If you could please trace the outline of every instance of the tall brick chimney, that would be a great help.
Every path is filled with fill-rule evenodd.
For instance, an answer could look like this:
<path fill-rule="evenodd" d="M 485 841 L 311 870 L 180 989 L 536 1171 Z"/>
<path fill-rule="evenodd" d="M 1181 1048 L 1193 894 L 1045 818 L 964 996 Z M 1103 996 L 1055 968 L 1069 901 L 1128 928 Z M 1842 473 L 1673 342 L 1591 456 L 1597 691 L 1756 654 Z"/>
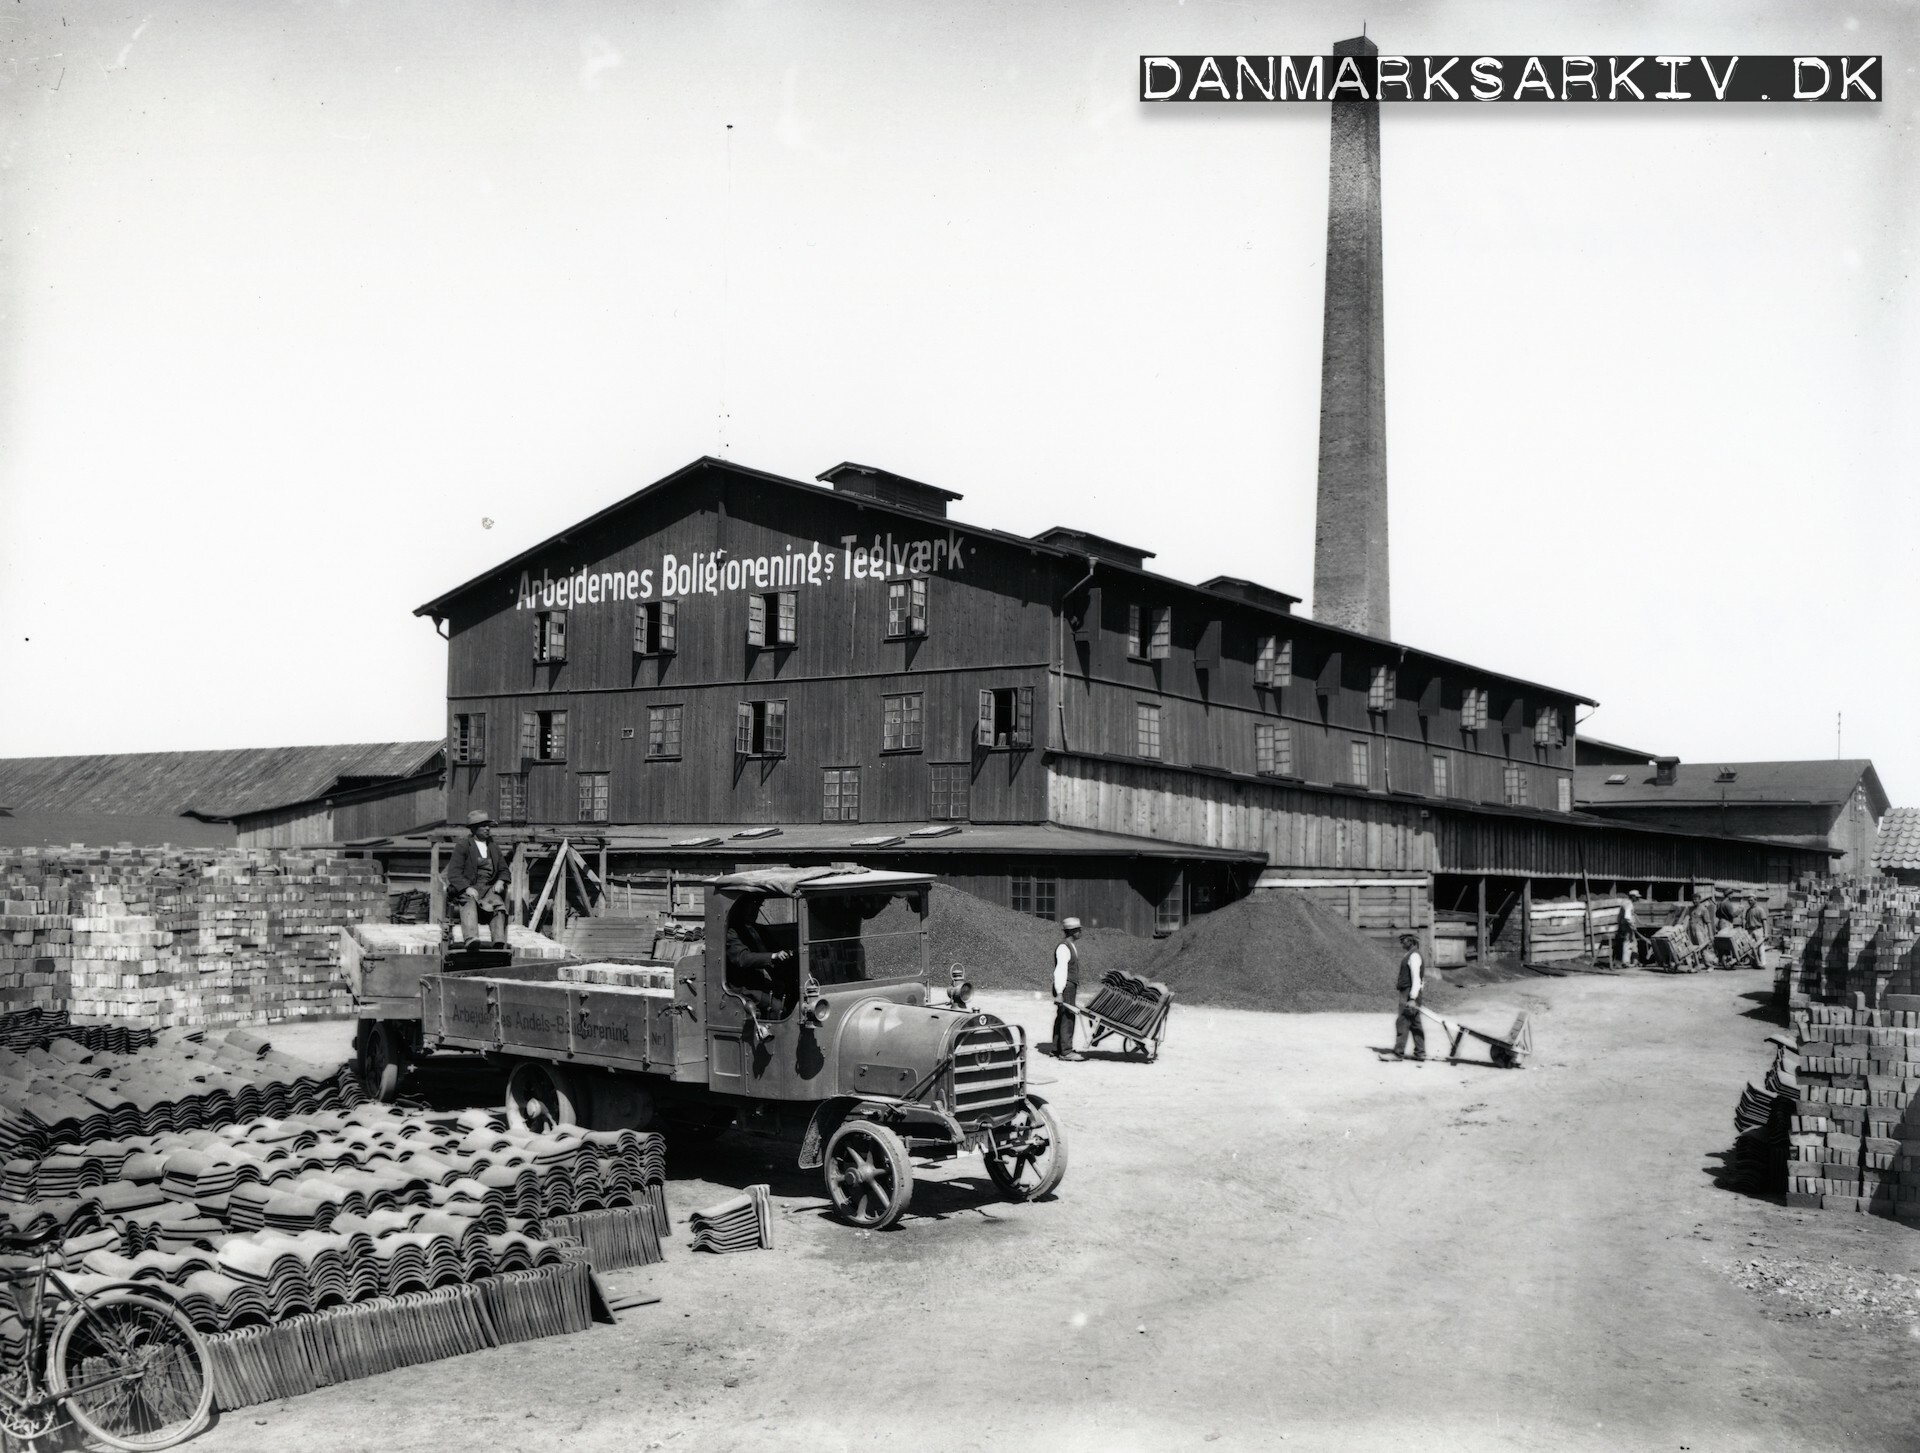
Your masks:
<path fill-rule="evenodd" d="M 1378 101 L 1336 100 L 1332 105 L 1313 612 L 1316 619 L 1379 637 L 1390 635 L 1388 513 L 1384 418 L 1383 273 L 1381 239 Z M 1365 36 L 1335 43 L 1334 55 L 1375 56 L 1379 48 Z"/>

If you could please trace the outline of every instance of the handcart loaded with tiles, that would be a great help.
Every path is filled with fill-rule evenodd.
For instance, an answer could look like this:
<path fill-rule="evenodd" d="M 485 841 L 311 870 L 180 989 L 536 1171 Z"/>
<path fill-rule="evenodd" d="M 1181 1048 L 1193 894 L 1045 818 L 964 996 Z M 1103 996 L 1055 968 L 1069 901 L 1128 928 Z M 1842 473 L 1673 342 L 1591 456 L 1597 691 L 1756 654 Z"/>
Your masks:
<path fill-rule="evenodd" d="M 802 1169 L 822 1169 L 828 1195 L 841 1218 L 868 1230 L 890 1225 L 907 1209 L 913 1191 L 913 1161 L 980 1153 L 991 1181 L 1009 1199 L 1026 1201 L 1054 1192 L 1067 1171 L 1067 1141 L 1047 1104 L 1027 1089 L 1027 1046 L 1023 1029 L 968 1006 L 963 988 L 931 1002 L 928 920 L 931 876 L 842 866 L 748 870 L 715 879 L 707 896 L 705 947 L 671 963 L 620 966 L 525 961 L 478 973 L 429 973 L 419 981 L 422 1048 L 476 1050 L 505 1065 L 509 1121 L 534 1130 L 560 1125 L 661 1130 L 670 1137 L 711 1137 L 730 1127 L 790 1145 Z"/>

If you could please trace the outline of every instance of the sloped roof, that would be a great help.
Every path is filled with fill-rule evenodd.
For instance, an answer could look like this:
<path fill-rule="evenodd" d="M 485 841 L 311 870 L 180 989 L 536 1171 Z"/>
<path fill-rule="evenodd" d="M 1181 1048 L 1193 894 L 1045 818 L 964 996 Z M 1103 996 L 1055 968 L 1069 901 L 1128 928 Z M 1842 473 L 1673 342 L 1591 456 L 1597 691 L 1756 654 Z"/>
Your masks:
<path fill-rule="evenodd" d="M 1920 807 L 1902 807 L 1890 809 L 1881 821 L 1874 856 L 1876 866 L 1883 871 L 1895 869 L 1920 870 Z"/>
<path fill-rule="evenodd" d="M 442 740 L 360 744 L 0 759 L 0 803 L 16 812 L 109 815 L 176 815 L 190 811 L 215 818 L 316 798 L 344 779 L 406 777 L 421 772 L 445 746 Z"/>
<path fill-rule="evenodd" d="M 1600 809 L 1690 805 L 1788 804 L 1839 805 L 1847 801 L 1863 780 L 1876 816 L 1887 811 L 1889 801 L 1870 759 L 1814 759 L 1800 761 L 1680 763 L 1675 770 L 1675 781 L 1669 786 L 1656 785 L 1654 767 L 1613 764 L 1580 765 L 1575 768 L 1576 802 Z M 1718 780 L 1726 772 L 1734 774 L 1731 781 Z M 1624 777 L 1624 782 L 1608 782 L 1609 777 Z"/>

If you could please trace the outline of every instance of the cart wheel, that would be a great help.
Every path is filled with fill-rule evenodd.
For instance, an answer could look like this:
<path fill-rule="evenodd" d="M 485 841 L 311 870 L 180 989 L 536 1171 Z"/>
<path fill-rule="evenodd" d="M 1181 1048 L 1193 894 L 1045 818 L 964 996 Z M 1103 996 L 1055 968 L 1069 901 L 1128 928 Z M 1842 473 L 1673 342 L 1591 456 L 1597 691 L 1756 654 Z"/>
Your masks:
<path fill-rule="evenodd" d="M 913 1194 L 913 1174 L 905 1145 L 892 1130 L 869 1121 L 853 1120 L 843 1123 L 830 1140 L 825 1157 L 824 1175 L 829 1196 L 839 1216 L 863 1230 L 878 1230 L 894 1224 L 905 1211 Z"/>
<path fill-rule="evenodd" d="M 506 1114 L 511 1128 L 537 1133 L 549 1132 L 558 1126 L 578 1124 L 581 1101 L 572 1076 L 565 1068 L 534 1060 L 521 1060 L 510 1072 L 506 1089 Z"/>
<path fill-rule="evenodd" d="M 362 1021 L 363 1031 L 361 1045 L 361 1078 L 368 1094 L 378 1102 L 389 1103 L 394 1099 L 407 1057 L 401 1032 L 386 1021 Z"/>
<path fill-rule="evenodd" d="M 1063 1132 L 1043 1101 L 1030 1096 L 1012 1121 L 991 1131 L 989 1145 L 982 1155 L 990 1179 L 1008 1200 L 1031 1201 L 1054 1191 L 1064 1178 L 1068 1164 L 1067 1144 Z"/>

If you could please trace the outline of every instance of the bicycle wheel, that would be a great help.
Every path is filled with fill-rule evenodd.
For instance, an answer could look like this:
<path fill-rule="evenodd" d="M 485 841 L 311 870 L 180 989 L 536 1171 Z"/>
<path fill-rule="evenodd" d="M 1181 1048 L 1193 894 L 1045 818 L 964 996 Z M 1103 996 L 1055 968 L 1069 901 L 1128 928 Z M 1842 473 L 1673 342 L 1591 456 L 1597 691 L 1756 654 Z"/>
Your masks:
<path fill-rule="evenodd" d="M 54 1334 L 48 1356 L 48 1387 L 82 1429 L 110 1447 L 144 1453 L 170 1447 L 200 1431 L 207 1421 L 213 1394 L 206 1344 L 177 1309 L 127 1291 L 108 1291 L 72 1307 Z"/>

